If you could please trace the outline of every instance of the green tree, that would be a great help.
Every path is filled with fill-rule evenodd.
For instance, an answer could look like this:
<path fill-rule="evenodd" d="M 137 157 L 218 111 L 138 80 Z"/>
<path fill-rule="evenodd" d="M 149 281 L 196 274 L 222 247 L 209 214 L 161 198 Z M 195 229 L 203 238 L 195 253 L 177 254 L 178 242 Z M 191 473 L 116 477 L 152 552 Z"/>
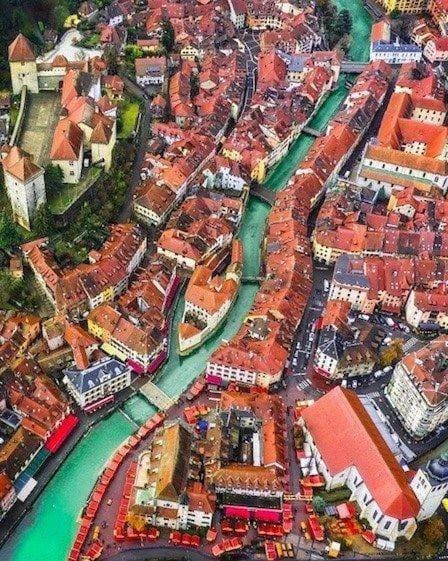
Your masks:
<path fill-rule="evenodd" d="M 6 251 L 10 251 L 13 247 L 19 245 L 22 240 L 22 236 L 18 229 L 11 219 L 8 213 L 3 212 L 0 217 L 0 248 Z"/>
<path fill-rule="evenodd" d="M 70 11 L 64 4 L 59 4 L 54 7 L 53 14 L 56 30 L 60 31 L 64 28 L 64 24 L 66 20 L 70 15 Z"/>
<path fill-rule="evenodd" d="M 352 29 L 353 24 L 352 17 L 350 13 L 347 9 L 343 9 L 338 14 L 335 26 L 335 30 L 341 38 L 345 34 L 350 34 Z"/>
<path fill-rule="evenodd" d="M 167 53 L 170 53 L 173 49 L 175 41 L 175 34 L 173 26 L 171 22 L 168 18 L 164 18 L 162 22 L 162 34 L 161 41 L 164 48 Z"/>
<path fill-rule="evenodd" d="M 322 496 L 316 495 L 314 496 L 313 497 L 312 502 L 313 508 L 317 514 L 324 514 L 326 505 L 326 503 Z"/>
<path fill-rule="evenodd" d="M 48 197 L 53 197 L 58 194 L 61 190 L 63 185 L 63 171 L 59 165 L 54 165 L 49 163 L 45 170 L 45 177 L 46 193 Z"/>
<path fill-rule="evenodd" d="M 51 235 L 54 231 L 54 218 L 49 209 L 47 204 L 42 204 L 36 211 L 33 222 L 32 227 L 36 235 L 40 237 L 47 236 Z"/>
<path fill-rule="evenodd" d="M 442 519 L 436 516 L 425 521 L 423 528 L 423 536 L 428 543 L 435 544 L 441 543 L 445 539 L 446 531 L 445 525 Z"/>
<path fill-rule="evenodd" d="M 108 67 L 111 74 L 118 74 L 118 55 L 116 49 L 113 45 L 107 45 L 103 53 L 103 57 Z"/>
<path fill-rule="evenodd" d="M 396 363 L 402 357 L 403 353 L 403 341 L 400 339 L 394 339 L 388 346 L 381 351 L 380 356 L 380 363 L 382 367 L 390 366 Z"/>

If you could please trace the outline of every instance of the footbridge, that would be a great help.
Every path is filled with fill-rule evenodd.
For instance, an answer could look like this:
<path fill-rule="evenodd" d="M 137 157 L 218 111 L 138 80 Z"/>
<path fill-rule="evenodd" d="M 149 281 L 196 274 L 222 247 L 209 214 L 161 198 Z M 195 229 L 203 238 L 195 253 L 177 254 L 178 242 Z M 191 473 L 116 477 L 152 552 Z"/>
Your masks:
<path fill-rule="evenodd" d="M 265 280 L 264 277 L 258 276 L 243 276 L 241 280 L 243 283 L 254 284 L 259 284 L 263 282 Z"/>
<path fill-rule="evenodd" d="M 369 64 L 366 62 L 357 62 L 353 61 L 343 60 L 341 66 L 341 72 L 350 73 L 354 73 L 358 74 L 362 72 L 366 67 Z"/>
<path fill-rule="evenodd" d="M 166 394 L 152 382 L 148 381 L 140 388 L 140 392 L 147 400 L 161 411 L 165 411 L 171 407 L 175 403 L 174 399 Z"/>
<path fill-rule="evenodd" d="M 302 132 L 303 132 L 309 135 L 313 136 L 317 138 L 321 137 L 323 134 L 323 132 L 313 128 L 309 126 L 304 126 L 302 130 Z"/>
<path fill-rule="evenodd" d="M 274 204 L 276 195 L 275 192 L 262 185 L 258 184 L 250 188 L 250 194 L 271 206 Z"/>

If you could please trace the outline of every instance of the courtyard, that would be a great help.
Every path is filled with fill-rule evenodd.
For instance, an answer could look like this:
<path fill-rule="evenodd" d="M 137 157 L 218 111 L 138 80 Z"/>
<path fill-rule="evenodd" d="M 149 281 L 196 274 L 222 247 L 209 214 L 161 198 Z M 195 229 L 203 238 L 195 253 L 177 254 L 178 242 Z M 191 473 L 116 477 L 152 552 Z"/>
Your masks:
<path fill-rule="evenodd" d="M 28 94 L 22 131 L 18 143 L 21 148 L 32 155 L 36 164 L 44 167 L 49 163 L 49 159 L 54 129 L 59 119 L 60 111 L 60 100 L 58 92 L 48 92 L 33 94 Z"/>

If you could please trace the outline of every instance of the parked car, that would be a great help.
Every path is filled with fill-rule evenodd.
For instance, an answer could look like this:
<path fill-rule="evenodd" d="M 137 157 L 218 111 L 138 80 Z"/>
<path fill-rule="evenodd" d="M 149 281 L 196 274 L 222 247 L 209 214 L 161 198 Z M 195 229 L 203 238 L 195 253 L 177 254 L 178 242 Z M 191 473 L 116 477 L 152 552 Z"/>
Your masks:
<path fill-rule="evenodd" d="M 326 279 L 324 279 L 324 292 L 328 292 L 329 290 L 330 285 L 328 280 Z"/>
<path fill-rule="evenodd" d="M 388 336 L 383 340 L 383 344 L 389 344 L 392 340 L 393 339 L 389 336 Z"/>
<path fill-rule="evenodd" d="M 368 321 L 370 319 L 370 315 L 366 314 L 361 314 L 360 313 L 359 318 L 365 321 Z"/>
<path fill-rule="evenodd" d="M 392 321 L 392 318 L 388 317 L 385 318 L 385 322 L 388 326 L 393 327 L 395 327 L 395 323 L 393 319 Z"/>
<path fill-rule="evenodd" d="M 394 369 L 393 368 L 392 366 L 385 366 L 387 367 L 383 368 L 383 373 L 385 373 L 385 374 L 390 372 Z"/>
<path fill-rule="evenodd" d="M 382 369 L 378 370 L 374 372 L 374 377 L 377 379 L 381 377 L 384 373 Z"/>

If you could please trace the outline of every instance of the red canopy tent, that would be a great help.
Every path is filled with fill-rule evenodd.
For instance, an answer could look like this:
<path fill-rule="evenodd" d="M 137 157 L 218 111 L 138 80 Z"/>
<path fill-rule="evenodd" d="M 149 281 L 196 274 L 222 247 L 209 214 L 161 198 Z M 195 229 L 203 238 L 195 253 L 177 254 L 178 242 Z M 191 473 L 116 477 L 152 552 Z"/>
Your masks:
<path fill-rule="evenodd" d="M 376 535 L 370 530 L 365 530 L 367 531 L 362 532 L 361 536 L 362 536 L 364 540 L 366 540 L 369 544 L 373 544 L 374 543 L 376 539 Z"/>
<path fill-rule="evenodd" d="M 257 509 L 255 512 L 255 518 L 257 521 L 274 522 L 279 522 L 281 519 L 281 512 L 265 509 Z"/>
<path fill-rule="evenodd" d="M 211 527 L 207 532 L 206 538 L 207 542 L 212 542 L 216 539 L 217 535 L 217 531 L 215 528 Z"/>
<path fill-rule="evenodd" d="M 220 556 L 224 553 L 223 544 L 218 544 L 214 545 L 211 551 L 212 551 L 212 553 L 215 557 L 219 557 Z"/>
<path fill-rule="evenodd" d="M 308 524 L 311 536 L 314 540 L 319 541 L 323 541 L 324 537 L 324 531 L 323 527 L 315 515 L 311 515 L 308 519 Z"/>
<path fill-rule="evenodd" d="M 277 558 L 277 554 L 276 550 L 275 545 L 272 541 L 266 540 L 265 543 L 265 551 L 268 561 L 272 561 L 276 559 Z"/>
<path fill-rule="evenodd" d="M 240 534 L 246 534 L 248 529 L 249 525 L 248 523 L 242 520 L 238 520 L 235 524 L 235 533 Z"/>
<path fill-rule="evenodd" d="M 199 547 L 201 542 L 200 536 L 196 535 L 193 535 L 191 538 L 191 546 L 194 547 Z"/>
<path fill-rule="evenodd" d="M 221 521 L 221 531 L 224 533 L 230 533 L 234 531 L 234 528 L 230 521 L 226 519 L 225 519 Z"/>
<path fill-rule="evenodd" d="M 97 559 L 100 557 L 103 550 L 103 546 L 97 542 L 94 542 L 90 547 L 87 552 L 87 555 L 92 561 Z"/>
<path fill-rule="evenodd" d="M 189 546 L 191 543 L 191 538 L 190 534 L 185 533 L 181 535 L 183 536 L 182 537 L 181 541 L 182 545 L 184 545 Z"/>
<path fill-rule="evenodd" d="M 160 533 L 158 529 L 152 526 L 148 532 L 148 537 L 153 540 L 155 540 L 159 537 Z"/>
<path fill-rule="evenodd" d="M 177 531 L 173 531 L 170 535 L 170 540 L 173 544 L 178 545 L 181 543 L 182 534 L 181 533 Z"/>
<path fill-rule="evenodd" d="M 56 453 L 72 432 L 79 423 L 79 418 L 72 414 L 69 414 L 62 422 L 58 428 L 54 431 L 46 441 L 45 448 L 52 453 Z"/>

